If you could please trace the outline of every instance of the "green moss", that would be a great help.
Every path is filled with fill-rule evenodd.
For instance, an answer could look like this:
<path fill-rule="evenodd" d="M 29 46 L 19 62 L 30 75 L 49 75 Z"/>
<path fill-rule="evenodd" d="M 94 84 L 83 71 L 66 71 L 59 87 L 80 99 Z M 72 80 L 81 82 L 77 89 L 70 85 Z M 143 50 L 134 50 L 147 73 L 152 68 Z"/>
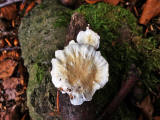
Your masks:
<path fill-rule="evenodd" d="M 122 80 L 126 80 L 129 68 L 130 68 L 131 64 L 135 64 L 141 73 L 140 79 L 143 83 L 145 90 L 155 90 L 156 83 L 160 83 L 160 77 L 157 73 L 160 69 L 160 63 L 159 65 L 160 57 L 160 51 L 159 47 L 160 43 L 154 38 L 145 39 L 141 37 L 142 32 L 142 28 L 137 25 L 137 21 L 133 14 L 130 11 L 118 6 L 112 6 L 104 3 L 100 3 L 93 5 L 82 5 L 81 7 L 74 11 L 67 9 L 54 7 L 54 8 L 48 10 L 52 6 L 46 7 L 44 6 L 53 1 L 49 1 L 42 6 L 39 6 L 39 8 L 35 13 L 38 11 L 39 16 L 34 17 L 27 21 L 25 25 L 31 24 L 29 29 L 25 29 L 28 27 L 23 27 L 24 32 L 21 36 L 22 42 L 23 52 L 25 52 L 25 60 L 28 60 L 27 64 L 31 64 L 30 73 L 30 80 L 29 84 L 32 86 L 37 84 L 36 81 L 42 81 L 46 64 L 48 69 L 51 58 L 54 56 L 54 51 L 60 48 L 63 48 L 64 42 L 64 38 L 60 40 L 61 34 L 64 32 L 57 32 L 53 34 L 54 28 L 58 29 L 61 27 L 66 27 L 69 23 L 71 15 L 75 12 L 79 12 L 83 14 L 93 30 L 99 34 L 101 38 L 100 50 L 102 54 L 107 60 L 109 64 L 109 81 L 104 88 L 96 92 L 93 99 L 95 103 L 98 107 L 96 109 L 98 115 L 103 111 L 106 105 L 110 103 L 110 102 L 119 90 L 120 89 Z M 130 118 L 136 119 L 134 111 L 129 108 L 126 103 L 122 103 L 122 104 L 118 110 L 115 114 L 114 120 L 122 119 L 123 120 L 133 120 Z M 46 11 L 42 14 L 39 13 L 39 9 L 42 12 L 44 8 Z M 33 49 L 25 49 L 26 45 L 27 47 Z M 57 31 L 62 31 L 61 29 Z M 54 38 L 54 40 L 51 39 Z"/>
<path fill-rule="evenodd" d="M 61 13 L 57 14 L 57 18 L 58 17 L 53 25 L 55 28 L 60 27 L 67 27 L 70 21 L 72 12 L 74 11 L 71 10 L 67 10 L 69 11 L 59 12 Z"/>
<path fill-rule="evenodd" d="M 82 6 L 77 10 L 75 11 L 82 13 L 86 18 L 86 19 L 90 25 L 91 25 L 93 29 L 97 31 L 100 35 L 104 33 L 104 32 L 107 33 L 107 37 L 110 37 L 107 39 L 113 38 L 114 40 L 115 35 L 118 34 L 117 28 L 121 27 L 122 25 L 127 24 L 133 32 L 138 34 L 137 30 L 139 29 L 136 22 L 137 20 L 134 16 L 130 11 L 118 6 L 119 7 L 117 7 L 103 3 L 99 3 L 95 5 L 86 5 Z M 101 28 L 101 30 L 98 29 Z"/>
<path fill-rule="evenodd" d="M 107 60 L 109 63 L 109 81 L 106 86 L 102 90 L 98 91 L 94 97 L 95 103 L 99 106 L 97 109 L 97 114 L 99 114 L 107 104 L 111 103 L 110 102 L 119 90 L 121 86 L 120 85 L 122 80 L 126 80 L 129 69 L 132 64 L 135 64 L 141 73 L 140 79 L 144 84 L 147 90 L 155 90 L 156 84 L 160 83 L 159 75 L 155 72 L 160 69 L 160 53 L 159 55 L 160 50 L 158 47 L 159 44 L 155 38 L 151 38 L 145 39 L 141 37 L 142 28 L 137 25 L 137 21 L 133 14 L 128 10 L 124 9 L 120 7 L 115 7 L 107 4 L 101 3 L 93 5 L 84 5 L 75 11 L 82 13 L 85 17 L 87 21 L 91 26 L 91 28 L 99 34 L 101 38 L 100 50 L 102 54 Z M 121 110 L 123 111 L 118 113 L 121 114 L 121 119 L 127 119 L 129 118 L 124 118 L 123 114 L 125 110 Z M 129 115 L 132 115 L 132 111 L 128 112 L 128 117 L 133 118 Z M 128 40 L 124 39 L 120 36 L 128 36 Z M 128 34 L 127 32 L 123 32 L 123 28 L 128 30 Z M 124 109 L 121 106 L 120 109 Z"/>
<path fill-rule="evenodd" d="M 34 77 L 35 81 L 36 81 L 40 84 L 43 79 L 44 79 L 46 69 L 45 71 L 45 68 L 43 66 L 37 63 L 36 62 L 33 66 L 36 72 L 35 75 L 35 79 Z"/>
<path fill-rule="evenodd" d="M 19 29 L 19 33 L 18 33 L 22 49 L 22 55 L 24 59 L 25 64 L 27 67 L 29 74 L 29 80 L 27 90 L 27 103 L 32 119 L 36 120 L 39 118 L 42 120 L 42 115 L 47 117 L 48 113 L 42 114 L 41 114 L 43 107 L 43 103 L 45 94 L 51 94 L 55 97 L 55 90 L 53 85 L 51 82 L 51 77 L 50 73 L 51 67 L 51 60 L 54 56 L 55 50 L 62 49 L 63 49 L 65 41 L 65 36 L 67 31 L 67 27 L 59 27 L 55 28 L 54 24 L 57 18 L 64 13 L 70 10 L 59 3 L 58 0 L 45 0 L 41 4 L 36 6 L 27 16 L 23 18 L 21 25 Z M 31 95 L 34 93 L 35 89 L 38 93 L 40 92 L 39 96 L 35 99 L 36 103 L 38 103 L 34 108 L 32 104 L 31 103 Z M 44 105 L 49 107 L 52 112 L 54 107 L 50 106 L 54 103 L 49 102 L 49 96 L 46 96 L 45 101 L 49 104 Z M 48 107 L 47 110 L 49 110 Z"/>

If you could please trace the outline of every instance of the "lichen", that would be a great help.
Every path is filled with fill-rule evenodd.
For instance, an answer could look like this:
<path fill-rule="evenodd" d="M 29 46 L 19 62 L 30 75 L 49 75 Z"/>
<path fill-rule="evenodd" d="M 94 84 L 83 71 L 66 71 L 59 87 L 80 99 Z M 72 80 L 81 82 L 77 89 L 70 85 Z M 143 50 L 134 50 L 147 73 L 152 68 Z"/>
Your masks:
<path fill-rule="evenodd" d="M 63 48 L 65 40 L 65 35 L 67 31 L 67 28 L 63 26 L 64 27 L 55 27 L 54 24 L 59 15 L 60 15 L 70 10 L 68 9 L 63 6 L 56 0 L 45 0 L 41 4 L 36 6 L 27 16 L 23 18 L 21 25 L 19 29 L 19 37 L 22 49 L 22 55 L 24 59 L 25 64 L 27 67 L 29 74 L 29 81 L 27 89 L 27 105 L 28 105 L 31 117 L 35 120 L 39 119 L 43 120 L 42 115 L 44 118 L 50 115 L 46 113 L 41 114 L 42 110 L 44 107 L 43 103 L 45 94 L 50 94 L 56 97 L 54 92 L 55 90 L 53 84 L 50 82 L 51 80 L 50 72 L 51 68 L 51 60 L 54 56 L 54 54 L 55 50 Z M 50 109 L 50 111 L 53 111 L 54 107 L 48 104 L 53 104 L 53 102 L 49 102 L 49 96 L 45 96 L 45 100 L 47 104 L 45 104 L 45 108 Z M 33 95 L 35 90 L 35 88 L 39 96 L 35 96 L 35 103 L 36 105 L 31 104 L 32 99 L 31 95 Z M 41 94 L 39 94 L 39 91 L 41 91 Z"/>

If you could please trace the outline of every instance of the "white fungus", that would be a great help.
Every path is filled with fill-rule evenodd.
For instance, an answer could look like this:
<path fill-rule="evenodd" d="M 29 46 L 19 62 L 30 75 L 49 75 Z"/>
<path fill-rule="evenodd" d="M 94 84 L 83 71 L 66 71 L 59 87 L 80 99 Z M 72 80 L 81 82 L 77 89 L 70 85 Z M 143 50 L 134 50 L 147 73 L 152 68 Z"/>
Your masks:
<path fill-rule="evenodd" d="M 51 70 L 52 81 L 56 88 L 61 89 L 62 93 L 66 93 L 70 96 L 70 100 L 73 105 L 80 105 L 85 101 L 91 101 L 92 97 L 96 91 L 97 90 L 103 87 L 107 83 L 109 75 L 108 68 L 109 70 L 109 66 L 107 62 L 98 50 L 97 52 L 94 47 L 90 45 L 84 44 L 80 44 L 76 43 L 72 40 L 69 44 L 69 45 L 64 48 L 64 50 L 57 50 L 55 53 L 55 58 L 52 59 L 52 72 Z"/>
<path fill-rule="evenodd" d="M 88 26 L 86 29 L 86 31 L 80 31 L 77 36 L 77 42 L 80 43 L 87 44 L 91 45 L 95 47 L 95 49 L 98 49 L 99 48 L 100 40 L 100 36 L 96 33 L 90 29 L 89 28 Z"/>

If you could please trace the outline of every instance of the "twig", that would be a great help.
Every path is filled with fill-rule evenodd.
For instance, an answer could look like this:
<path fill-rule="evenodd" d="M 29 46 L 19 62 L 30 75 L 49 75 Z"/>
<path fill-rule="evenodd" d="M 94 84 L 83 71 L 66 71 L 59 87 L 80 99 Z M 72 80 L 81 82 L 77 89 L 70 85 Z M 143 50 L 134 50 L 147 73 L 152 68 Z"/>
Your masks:
<path fill-rule="evenodd" d="M 11 47 L 13 48 L 9 47 L 7 48 L 2 48 L 1 47 L 0 52 L 6 51 L 19 50 L 20 50 L 20 47 Z"/>
<path fill-rule="evenodd" d="M 115 96 L 113 100 L 105 110 L 103 114 L 102 115 L 98 120 L 105 120 L 103 119 L 110 120 L 111 118 L 111 114 L 113 114 L 113 112 L 117 110 L 117 109 L 120 104 L 131 90 L 134 86 L 136 82 L 138 79 L 138 71 L 135 66 L 136 65 L 132 65 L 131 68 L 131 69 L 128 73 L 128 78 L 126 82 L 121 88 L 118 94 Z"/>
<path fill-rule="evenodd" d="M 11 4 L 18 2 L 24 2 L 26 0 L 7 0 L 5 1 L 0 4 L 0 8 L 3 7 L 4 7 Z"/>
<path fill-rule="evenodd" d="M 16 33 L 12 31 L 10 32 L 4 31 L 0 31 L 0 37 L 11 36 L 15 36 L 16 34 Z"/>

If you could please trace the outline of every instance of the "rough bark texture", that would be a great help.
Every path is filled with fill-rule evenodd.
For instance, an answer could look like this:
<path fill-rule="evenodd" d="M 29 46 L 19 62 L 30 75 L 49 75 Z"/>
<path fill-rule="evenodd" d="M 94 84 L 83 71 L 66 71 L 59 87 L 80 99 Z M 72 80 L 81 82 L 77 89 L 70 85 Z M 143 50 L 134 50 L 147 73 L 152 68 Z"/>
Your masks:
<path fill-rule="evenodd" d="M 66 41 L 65 46 L 68 45 L 69 41 L 74 40 L 76 40 L 77 34 L 80 32 L 78 31 L 85 30 L 86 30 L 87 24 L 84 18 L 81 14 L 77 13 L 74 13 L 72 16 L 70 24 L 68 30 L 68 32 L 66 36 Z"/>
<path fill-rule="evenodd" d="M 63 120 L 94 120 L 95 118 L 95 110 L 94 105 L 91 100 L 91 102 L 86 102 L 79 106 L 75 106 L 70 103 L 70 100 L 68 95 L 64 94 L 61 94 L 60 92 L 60 96 L 59 100 L 60 98 L 59 104 L 60 102 L 60 113 L 62 117 Z M 70 40 L 75 40 L 77 35 L 80 32 L 78 31 L 85 30 L 87 25 L 87 24 L 84 18 L 81 14 L 77 13 L 76 13 L 72 15 L 71 21 L 69 27 L 67 36 L 66 37 L 66 42 L 65 46 L 66 45 L 68 44 Z"/>

